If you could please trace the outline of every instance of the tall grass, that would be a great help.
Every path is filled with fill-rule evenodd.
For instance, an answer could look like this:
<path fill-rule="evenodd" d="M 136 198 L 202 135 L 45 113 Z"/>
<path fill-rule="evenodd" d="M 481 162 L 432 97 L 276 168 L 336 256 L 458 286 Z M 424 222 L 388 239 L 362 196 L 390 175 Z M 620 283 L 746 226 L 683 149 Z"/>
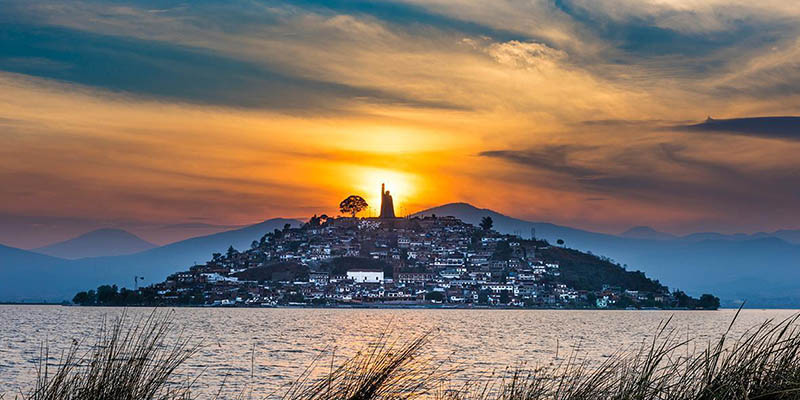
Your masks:
<path fill-rule="evenodd" d="M 190 383 L 178 383 L 173 380 L 176 370 L 197 351 L 198 346 L 190 344 L 190 340 L 182 335 L 174 325 L 171 313 L 160 314 L 154 313 L 128 324 L 124 314 L 110 324 L 103 322 L 95 342 L 86 344 L 74 341 L 68 350 L 62 353 L 56 365 L 51 367 L 49 348 L 43 345 L 37 368 L 37 380 L 34 388 L 28 393 L 22 393 L 19 397 L 24 400 L 171 400 L 190 398 Z"/>
<path fill-rule="evenodd" d="M 404 342 L 396 341 L 390 342 L 387 335 L 381 335 L 377 341 L 336 367 L 331 365 L 328 372 L 314 379 L 311 378 L 315 368 L 322 363 L 313 363 L 280 399 L 286 400 L 358 400 L 381 399 L 409 399 L 416 398 L 429 394 L 433 383 L 444 377 L 446 373 L 441 372 L 441 364 L 435 362 L 432 357 L 424 355 L 424 348 L 431 338 L 431 333 L 426 333 Z"/>
<path fill-rule="evenodd" d="M 436 360 L 424 350 L 435 337 L 428 333 L 403 341 L 391 341 L 384 335 L 352 357 L 337 365 L 321 356 L 287 389 L 276 397 L 282 400 L 394 400 L 424 398 L 444 400 L 663 400 L 717 400 L 800 399 L 800 333 L 796 316 L 782 321 L 767 321 L 733 339 L 727 332 L 717 340 L 703 344 L 679 339 L 669 320 L 661 325 L 651 339 L 633 351 L 617 353 L 599 365 L 589 364 L 576 352 L 559 364 L 531 369 L 512 368 L 491 379 L 456 385 L 444 360 Z M 177 333 L 170 317 L 155 314 L 126 330 L 121 321 L 104 330 L 89 352 L 79 355 L 79 345 L 73 345 L 52 373 L 46 362 L 40 364 L 38 383 L 23 400 L 100 399 L 189 399 L 191 383 L 177 384 L 172 377 L 177 368 L 197 350 L 180 334 L 167 344 L 167 337 Z"/>
<path fill-rule="evenodd" d="M 588 400 L 595 399 L 636 400 L 641 399 L 690 400 L 800 399 L 800 334 L 796 316 L 776 323 L 768 321 L 748 331 L 739 338 L 730 339 L 727 333 L 698 351 L 694 349 L 688 355 L 681 355 L 683 347 L 692 345 L 692 341 L 680 341 L 667 323 L 662 325 L 652 340 L 635 352 L 617 354 L 597 367 L 590 367 L 584 362 L 578 362 L 575 356 L 558 366 L 527 371 L 515 370 L 498 382 L 448 392 L 443 398 L 451 400 Z"/>

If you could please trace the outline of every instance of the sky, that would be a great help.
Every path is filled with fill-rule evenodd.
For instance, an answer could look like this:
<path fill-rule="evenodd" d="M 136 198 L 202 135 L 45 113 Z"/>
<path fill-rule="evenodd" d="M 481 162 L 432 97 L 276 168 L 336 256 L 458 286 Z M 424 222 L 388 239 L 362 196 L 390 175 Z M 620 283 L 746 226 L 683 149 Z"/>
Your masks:
<path fill-rule="evenodd" d="M 372 1 L 56 1 L 0 0 L 0 226 L 0 243 L 27 249 L 99 227 L 123 227 L 159 243 L 171 240 L 153 233 L 161 229 L 237 226 L 275 217 L 307 217 L 316 213 L 336 214 L 339 201 L 351 194 L 363 195 L 377 215 L 381 182 L 391 191 L 399 215 L 450 202 L 466 202 L 516 217 L 614 233 L 640 224 L 676 234 L 702 231 L 751 232 L 800 227 L 800 119 L 763 117 L 800 116 L 800 7 L 783 0 L 746 1 L 742 0 Z"/>

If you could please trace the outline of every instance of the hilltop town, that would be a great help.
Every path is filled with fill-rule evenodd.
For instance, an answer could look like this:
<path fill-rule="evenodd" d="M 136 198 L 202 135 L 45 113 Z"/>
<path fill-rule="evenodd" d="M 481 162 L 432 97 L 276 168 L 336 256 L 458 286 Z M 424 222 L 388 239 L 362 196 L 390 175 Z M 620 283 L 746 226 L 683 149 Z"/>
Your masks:
<path fill-rule="evenodd" d="M 248 250 L 240 251 L 231 247 L 225 254 L 215 253 L 208 262 L 171 275 L 163 282 L 133 290 L 102 285 L 98 290 L 78 293 L 73 302 L 85 305 L 194 305 L 219 306 L 271 306 L 286 305 L 400 307 L 434 306 L 441 307 L 610 308 L 659 308 L 716 309 L 720 300 L 708 294 L 695 299 L 679 291 L 673 291 L 637 271 L 629 271 L 608 259 L 532 238 L 496 233 L 488 216 L 478 227 L 449 216 L 395 218 L 391 195 L 382 189 L 381 215 L 377 218 L 358 218 L 356 214 L 367 205 L 359 196 L 351 196 L 340 204 L 341 211 L 351 216 L 332 217 L 315 215 L 300 227 L 286 226 L 255 239 Z"/>

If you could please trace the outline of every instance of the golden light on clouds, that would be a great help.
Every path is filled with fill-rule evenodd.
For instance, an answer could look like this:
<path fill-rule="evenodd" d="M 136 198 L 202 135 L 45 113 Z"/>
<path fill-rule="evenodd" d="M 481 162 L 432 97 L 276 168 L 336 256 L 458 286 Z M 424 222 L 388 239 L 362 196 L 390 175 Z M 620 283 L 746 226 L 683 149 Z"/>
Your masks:
<path fill-rule="evenodd" d="M 637 2 L 608 0 L 573 3 L 575 8 L 627 33 L 634 21 L 653 20 L 664 40 L 656 45 L 614 37 L 556 7 L 508 2 L 415 2 L 401 13 L 344 8 L 285 5 L 244 10 L 229 4 L 209 11 L 202 5 L 151 12 L 144 4 L 121 8 L 83 2 L 55 5 L 21 2 L 12 10 L 28 32 L 1 37 L 0 78 L 0 163 L 6 214 L 115 218 L 153 223 L 189 221 L 244 224 L 272 217 L 303 217 L 316 213 L 335 213 L 339 200 L 352 193 L 364 196 L 377 215 L 381 182 L 392 192 L 398 215 L 447 202 L 465 201 L 520 217 L 614 232 L 631 225 L 650 224 L 678 231 L 696 226 L 777 228 L 797 211 L 791 203 L 798 140 L 744 135 L 689 133 L 672 128 L 706 118 L 793 114 L 800 105 L 797 88 L 798 16 L 780 1 L 755 9 L 740 1 L 735 9 L 721 7 L 723 2 Z M 776 21 L 768 38 L 741 37 L 732 21 L 753 24 L 753 33 L 765 22 Z M 758 187 L 759 200 L 740 188 Z M 706 46 L 703 52 L 692 51 L 697 42 Z M 760 212 L 744 212 L 763 202 Z M 68 48 L 66 57 L 53 48 Z"/>

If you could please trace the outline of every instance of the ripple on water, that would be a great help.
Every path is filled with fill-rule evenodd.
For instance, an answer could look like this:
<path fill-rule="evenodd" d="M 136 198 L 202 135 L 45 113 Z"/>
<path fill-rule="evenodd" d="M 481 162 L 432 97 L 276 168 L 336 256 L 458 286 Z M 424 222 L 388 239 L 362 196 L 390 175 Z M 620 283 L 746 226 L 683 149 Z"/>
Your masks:
<path fill-rule="evenodd" d="M 682 336 L 700 337 L 705 341 L 714 338 L 726 329 L 735 311 L 725 310 L 716 312 L 654 311 L 457 310 L 283 309 L 236 309 L 180 308 L 175 310 L 176 321 L 204 345 L 175 379 L 188 378 L 202 374 L 195 387 L 197 394 L 215 395 L 222 387 L 222 395 L 237 396 L 245 386 L 256 399 L 282 390 L 305 371 L 306 367 L 326 351 L 335 351 L 334 360 L 338 363 L 386 333 L 393 338 L 411 337 L 426 332 L 435 332 L 434 339 L 425 351 L 429 354 L 458 364 L 457 380 L 484 379 L 509 367 L 547 365 L 560 362 L 574 350 L 595 363 L 599 363 L 621 350 L 630 350 L 649 338 L 661 322 L 672 316 L 674 326 Z M 51 356 L 68 349 L 73 340 L 93 336 L 103 318 L 119 316 L 121 309 L 48 306 L 0 306 L 0 390 L 12 395 L 30 387 L 36 376 L 35 363 L 38 359 L 43 341 L 47 341 Z M 744 310 L 734 328 L 734 335 L 769 318 L 782 319 L 796 312 L 789 310 Z M 128 309 L 128 317 L 147 316 L 151 309 Z M 325 364 L 329 365 L 330 357 L 325 356 Z"/>

